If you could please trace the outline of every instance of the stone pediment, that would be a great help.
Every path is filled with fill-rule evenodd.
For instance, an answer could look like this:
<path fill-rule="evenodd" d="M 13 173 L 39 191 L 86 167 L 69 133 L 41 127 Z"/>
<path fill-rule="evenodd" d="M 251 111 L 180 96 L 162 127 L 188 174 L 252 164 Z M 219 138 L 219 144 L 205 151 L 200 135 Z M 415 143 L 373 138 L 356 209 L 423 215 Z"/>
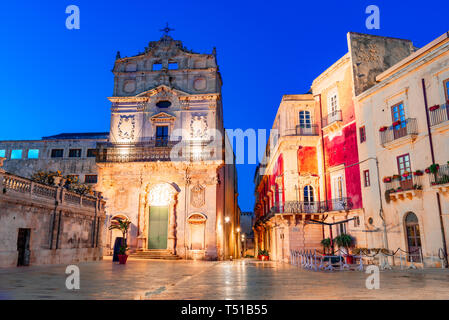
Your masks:
<path fill-rule="evenodd" d="M 176 117 L 168 113 L 164 112 L 160 112 L 150 117 L 150 121 L 153 122 L 174 122 L 176 118 Z"/>
<path fill-rule="evenodd" d="M 168 87 L 167 85 L 160 85 L 156 87 L 143 92 L 135 96 L 136 97 L 150 97 L 162 95 L 171 96 L 178 96 L 178 97 L 182 96 L 186 96 L 190 95 L 190 94 L 181 90 Z"/>

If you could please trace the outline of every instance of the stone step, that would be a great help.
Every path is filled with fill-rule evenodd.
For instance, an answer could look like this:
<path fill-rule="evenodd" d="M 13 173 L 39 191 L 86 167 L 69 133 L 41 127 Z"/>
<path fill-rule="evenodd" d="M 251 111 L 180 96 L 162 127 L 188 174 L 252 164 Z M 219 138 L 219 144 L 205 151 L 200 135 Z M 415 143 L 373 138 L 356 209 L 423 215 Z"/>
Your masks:
<path fill-rule="evenodd" d="M 139 250 L 134 253 L 130 255 L 130 257 L 140 259 L 156 259 L 173 260 L 177 260 L 182 258 L 180 256 L 174 255 L 168 250 Z"/>

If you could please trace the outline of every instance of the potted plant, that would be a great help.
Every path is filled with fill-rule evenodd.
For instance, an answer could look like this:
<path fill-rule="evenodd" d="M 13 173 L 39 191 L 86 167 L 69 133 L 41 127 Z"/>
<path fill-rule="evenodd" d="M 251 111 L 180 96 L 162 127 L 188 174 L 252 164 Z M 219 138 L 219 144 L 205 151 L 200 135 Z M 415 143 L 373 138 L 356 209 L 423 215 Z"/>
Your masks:
<path fill-rule="evenodd" d="M 395 174 L 394 176 L 393 174 L 393 179 L 396 180 L 400 180 L 401 178 L 401 176 L 397 174 Z"/>
<path fill-rule="evenodd" d="M 393 123 L 392 125 L 394 126 L 397 126 L 401 124 L 401 120 L 398 120 L 394 122 Z"/>
<path fill-rule="evenodd" d="M 392 178 L 390 177 L 384 177 L 383 180 L 384 183 L 390 183 L 392 180 Z"/>
<path fill-rule="evenodd" d="M 398 187 L 396 190 L 396 192 L 402 192 L 403 190 L 403 188 L 402 187 Z"/>
<path fill-rule="evenodd" d="M 422 190 L 422 185 L 416 184 L 412 187 L 416 190 Z"/>
<path fill-rule="evenodd" d="M 405 171 L 402 175 L 403 178 L 408 178 L 410 174 L 409 172 Z"/>
<path fill-rule="evenodd" d="M 326 238 L 322 240 L 321 243 L 323 245 L 324 251 L 324 255 L 327 255 L 331 253 L 330 251 L 331 247 L 331 242 L 330 238 Z"/>
<path fill-rule="evenodd" d="M 434 111 L 440 108 L 440 106 L 439 105 L 435 105 L 429 108 L 430 111 Z"/>
<path fill-rule="evenodd" d="M 346 251 L 345 257 L 346 259 L 346 263 L 349 264 L 353 264 L 354 258 L 353 260 L 353 256 L 349 254 L 349 248 L 353 246 L 354 241 L 353 237 L 347 234 L 343 233 L 335 237 L 334 241 L 338 246 L 340 248 L 344 248 Z"/>
<path fill-rule="evenodd" d="M 439 164 L 433 164 L 431 165 L 430 165 L 428 169 L 429 169 L 430 173 L 434 173 L 433 174 L 437 173 L 437 172 L 439 169 Z"/>
<path fill-rule="evenodd" d="M 384 126 L 380 128 L 379 131 L 382 132 L 386 131 L 388 128 L 387 126 Z"/>
<path fill-rule="evenodd" d="M 259 260 L 265 261 L 269 260 L 269 254 L 267 250 L 259 250 L 259 254 L 258 256 Z"/>
<path fill-rule="evenodd" d="M 417 170 L 414 172 L 414 176 L 422 176 L 423 175 L 423 171 L 419 170 Z"/>
<path fill-rule="evenodd" d="M 115 229 L 121 231 L 123 236 L 123 241 L 121 246 L 120 247 L 118 256 L 120 265 L 121 264 L 126 264 L 127 258 L 128 258 L 127 251 L 128 250 L 127 243 L 127 236 L 129 227 L 131 223 L 132 222 L 126 219 L 116 218 L 111 221 L 111 225 L 109 226 L 109 230 L 113 230 Z"/>

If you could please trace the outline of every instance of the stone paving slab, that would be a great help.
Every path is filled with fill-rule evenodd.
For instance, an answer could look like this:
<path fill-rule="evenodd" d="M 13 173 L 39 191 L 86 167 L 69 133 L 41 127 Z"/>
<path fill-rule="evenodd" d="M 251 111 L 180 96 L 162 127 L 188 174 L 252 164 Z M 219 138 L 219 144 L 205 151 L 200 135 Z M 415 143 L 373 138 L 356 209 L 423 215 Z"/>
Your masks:
<path fill-rule="evenodd" d="M 449 299 L 449 271 L 440 269 L 380 271 L 380 290 L 367 290 L 364 283 L 369 274 L 355 271 L 329 272 L 314 272 L 305 270 L 286 264 L 248 260 L 220 262 L 198 261 L 167 261 L 130 259 L 126 265 L 113 264 L 110 259 L 97 262 L 87 262 L 76 264 L 80 267 L 81 283 L 81 290 L 67 290 L 65 286 L 65 265 L 40 266 L 0 269 L 0 299 L 196 299 L 244 299 L 412 299 Z"/>

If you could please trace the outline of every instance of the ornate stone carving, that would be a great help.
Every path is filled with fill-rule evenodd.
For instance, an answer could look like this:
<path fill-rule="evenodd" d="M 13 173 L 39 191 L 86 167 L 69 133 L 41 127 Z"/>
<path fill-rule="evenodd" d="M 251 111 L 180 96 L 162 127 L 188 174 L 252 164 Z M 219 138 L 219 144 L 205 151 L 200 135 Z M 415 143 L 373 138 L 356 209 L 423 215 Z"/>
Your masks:
<path fill-rule="evenodd" d="M 191 131 L 191 138 L 194 139 L 203 139 L 207 137 L 207 132 L 208 126 L 207 121 L 205 116 L 193 116 L 191 120 L 191 125 L 190 123 Z"/>
<path fill-rule="evenodd" d="M 194 185 L 191 190 L 191 194 L 190 201 L 191 205 L 197 208 L 204 206 L 205 202 L 205 187 L 202 186 L 198 183 Z"/>
<path fill-rule="evenodd" d="M 172 186 L 166 183 L 160 183 L 151 188 L 149 192 L 148 198 L 148 202 L 150 206 L 166 206 L 170 204 L 174 199 L 175 191 Z"/>
<path fill-rule="evenodd" d="M 133 115 L 120 115 L 120 118 L 118 124 L 118 134 L 121 139 L 128 139 L 133 140 L 134 138 L 135 124 L 135 116 Z"/>

